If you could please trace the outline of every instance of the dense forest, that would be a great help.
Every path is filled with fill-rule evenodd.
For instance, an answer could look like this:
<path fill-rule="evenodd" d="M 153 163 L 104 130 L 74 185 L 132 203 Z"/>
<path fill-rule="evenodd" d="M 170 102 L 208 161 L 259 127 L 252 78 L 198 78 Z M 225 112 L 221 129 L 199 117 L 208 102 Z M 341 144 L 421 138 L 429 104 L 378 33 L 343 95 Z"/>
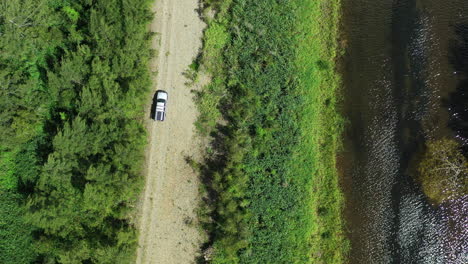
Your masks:
<path fill-rule="evenodd" d="M 339 140 L 343 124 L 336 108 L 339 97 L 340 80 L 336 72 L 335 62 L 339 49 L 337 45 L 339 2 L 302 0 L 283 1 L 251 0 L 207 1 L 206 18 L 209 26 L 205 33 L 203 53 L 195 68 L 212 76 L 212 82 L 198 93 L 198 103 L 201 114 L 197 125 L 201 132 L 212 137 L 212 142 L 206 162 L 199 167 L 205 186 L 205 203 L 200 216 L 204 229 L 209 231 L 210 239 L 204 246 L 205 258 L 214 263 L 343 263 L 348 246 L 343 234 L 341 221 L 342 197 L 339 191 L 335 157 L 340 146 Z M 214 9 L 217 15 L 212 19 L 208 14 Z"/>
<path fill-rule="evenodd" d="M 151 35 L 146 28 L 152 17 L 148 0 L 11 0 L 0 2 L 0 247 L 0 263 L 130 263 L 136 247 L 136 231 L 131 220 L 131 212 L 141 185 L 141 171 L 145 133 L 141 120 L 144 101 L 147 97 L 150 85 L 148 62 L 151 56 L 149 45 Z"/>

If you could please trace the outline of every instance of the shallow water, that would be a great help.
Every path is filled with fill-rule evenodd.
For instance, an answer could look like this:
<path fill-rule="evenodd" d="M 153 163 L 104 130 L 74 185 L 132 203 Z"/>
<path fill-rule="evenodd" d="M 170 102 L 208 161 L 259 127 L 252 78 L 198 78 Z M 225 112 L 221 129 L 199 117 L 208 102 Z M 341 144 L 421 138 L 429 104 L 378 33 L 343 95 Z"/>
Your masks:
<path fill-rule="evenodd" d="M 344 0 L 343 34 L 348 44 L 342 65 L 345 98 L 344 113 L 350 122 L 345 133 L 345 148 L 340 165 L 343 169 L 342 184 L 346 199 L 345 216 L 348 224 L 347 231 L 352 245 L 350 263 L 468 263 L 468 196 L 434 209 L 428 202 L 411 176 L 414 172 L 414 159 L 427 139 L 443 136 L 454 136 L 448 126 L 449 114 L 446 102 L 465 76 L 453 64 L 453 42 L 456 38 L 455 28 L 463 24 L 468 24 L 468 1 L 458 0 Z"/>

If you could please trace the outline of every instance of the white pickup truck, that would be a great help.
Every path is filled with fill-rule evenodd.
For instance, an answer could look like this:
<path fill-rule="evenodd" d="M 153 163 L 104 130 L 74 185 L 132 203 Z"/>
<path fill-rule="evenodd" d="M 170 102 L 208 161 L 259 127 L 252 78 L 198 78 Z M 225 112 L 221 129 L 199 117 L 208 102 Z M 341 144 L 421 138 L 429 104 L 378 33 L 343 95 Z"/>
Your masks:
<path fill-rule="evenodd" d="M 156 107 L 155 112 L 155 120 L 158 121 L 164 121 L 165 119 L 166 111 L 166 107 L 168 96 L 167 92 L 160 90 L 156 92 L 156 99 L 155 103 Z"/>

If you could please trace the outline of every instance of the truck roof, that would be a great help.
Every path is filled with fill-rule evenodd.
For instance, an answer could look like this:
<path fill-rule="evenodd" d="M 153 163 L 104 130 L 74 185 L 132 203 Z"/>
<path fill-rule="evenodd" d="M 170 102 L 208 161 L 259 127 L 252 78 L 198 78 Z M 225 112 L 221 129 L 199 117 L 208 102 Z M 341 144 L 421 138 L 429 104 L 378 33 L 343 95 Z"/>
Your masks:
<path fill-rule="evenodd" d="M 161 90 L 157 92 L 157 93 L 156 99 L 159 100 L 157 99 L 162 99 L 166 101 L 168 99 L 168 95 L 167 92 Z"/>

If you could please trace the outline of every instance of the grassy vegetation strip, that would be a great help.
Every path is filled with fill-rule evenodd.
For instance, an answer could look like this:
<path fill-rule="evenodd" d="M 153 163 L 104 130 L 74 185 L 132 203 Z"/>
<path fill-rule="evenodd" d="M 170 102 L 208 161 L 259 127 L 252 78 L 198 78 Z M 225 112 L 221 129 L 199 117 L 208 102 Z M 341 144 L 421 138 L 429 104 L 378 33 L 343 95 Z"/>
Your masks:
<path fill-rule="evenodd" d="M 75 1 L 37 0 L 13 0 L 0 3 L 0 152 L 0 197 L 2 201 L 0 208 L 1 239 L 0 250 L 1 263 L 132 263 L 136 244 L 136 231 L 129 216 L 142 184 L 140 172 L 146 135 L 141 120 L 143 107 L 150 85 L 148 63 L 150 56 L 148 25 L 152 18 L 149 0 L 79 0 Z M 13 214 L 19 216 L 16 220 L 11 219 Z"/>
<path fill-rule="evenodd" d="M 213 263 L 343 263 L 348 246 L 342 234 L 341 209 L 343 202 L 339 189 L 335 158 L 340 145 L 340 136 L 343 122 L 337 112 L 336 107 L 339 97 L 340 80 L 335 70 L 339 13 L 339 1 L 294 0 L 290 1 L 264 1 L 237 0 L 221 2 L 210 2 L 211 6 L 219 10 L 217 17 L 210 22 L 206 33 L 202 66 L 214 79 L 199 95 L 201 117 L 198 125 L 205 132 L 212 132 L 214 149 L 202 171 L 208 185 L 206 214 L 204 227 L 211 233 L 210 249 Z M 228 124 L 215 126 L 217 120 L 221 115 Z"/>
<path fill-rule="evenodd" d="M 344 203 L 342 194 L 339 188 L 336 157 L 341 147 L 341 137 L 344 121 L 338 112 L 337 108 L 341 98 L 340 92 L 341 80 L 336 70 L 337 57 L 341 51 L 338 42 L 340 11 L 340 1 L 323 1 L 299 0 L 298 5 L 298 14 L 304 36 L 299 38 L 296 61 L 300 81 L 301 97 L 305 98 L 301 128 L 303 137 L 299 152 L 306 156 L 308 152 L 313 170 L 311 182 L 312 193 L 310 198 L 312 207 L 312 224 L 311 235 L 312 263 L 345 263 L 347 253 L 349 249 L 349 243 L 346 239 L 343 231 L 344 225 L 341 214 Z"/>

